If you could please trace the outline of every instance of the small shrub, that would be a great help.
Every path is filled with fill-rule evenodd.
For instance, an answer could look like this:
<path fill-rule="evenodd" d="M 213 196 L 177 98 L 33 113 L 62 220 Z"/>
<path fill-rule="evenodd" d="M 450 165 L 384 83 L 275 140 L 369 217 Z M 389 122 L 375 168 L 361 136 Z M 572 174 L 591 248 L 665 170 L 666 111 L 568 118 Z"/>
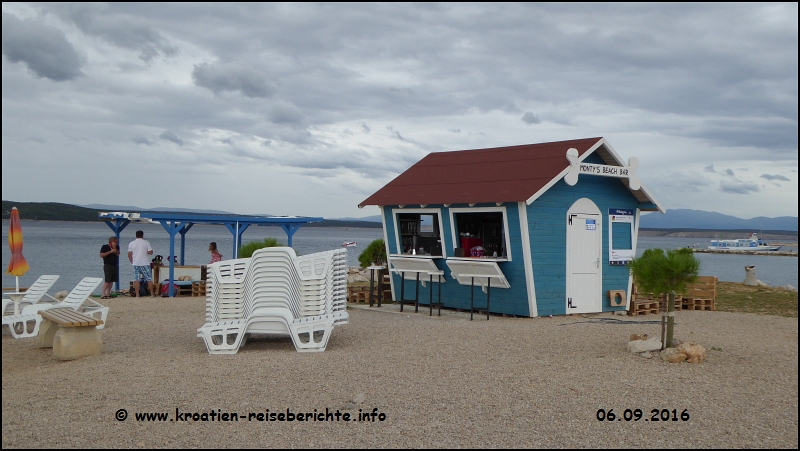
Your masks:
<path fill-rule="evenodd" d="M 255 241 L 249 242 L 245 244 L 241 247 L 239 251 L 238 258 L 250 258 L 256 250 L 269 247 L 273 247 L 286 246 L 279 242 L 276 238 L 268 237 L 263 240 L 259 241 Z"/>
<path fill-rule="evenodd" d="M 359 263 L 363 269 L 369 266 L 374 262 L 380 265 L 384 264 L 387 260 L 386 249 L 385 243 L 383 239 L 377 239 L 372 241 L 358 257 Z"/>

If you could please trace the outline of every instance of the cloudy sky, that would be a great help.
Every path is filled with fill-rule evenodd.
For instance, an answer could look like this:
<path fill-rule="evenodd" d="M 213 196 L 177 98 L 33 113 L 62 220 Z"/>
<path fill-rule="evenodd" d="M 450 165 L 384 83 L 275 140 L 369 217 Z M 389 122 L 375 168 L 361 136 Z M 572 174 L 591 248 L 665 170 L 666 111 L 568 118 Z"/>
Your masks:
<path fill-rule="evenodd" d="M 375 206 L 359 210 L 357 204 L 430 152 L 505 146 L 603 136 L 623 158 L 638 157 L 640 179 L 666 208 L 692 208 L 740 216 L 798 216 L 798 4 L 351 4 L 27 4 L 2 3 L 2 196 L 5 200 L 211 209 L 250 214 L 362 217 L 379 213 Z"/>

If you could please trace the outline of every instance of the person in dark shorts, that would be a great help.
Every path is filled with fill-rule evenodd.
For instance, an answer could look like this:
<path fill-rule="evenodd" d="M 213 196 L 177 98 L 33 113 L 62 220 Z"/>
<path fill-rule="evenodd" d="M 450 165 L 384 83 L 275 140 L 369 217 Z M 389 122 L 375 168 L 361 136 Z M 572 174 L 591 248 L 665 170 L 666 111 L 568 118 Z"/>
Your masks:
<path fill-rule="evenodd" d="M 101 299 L 111 299 L 111 289 L 114 282 L 118 282 L 119 254 L 120 254 L 117 237 L 113 236 L 108 239 L 108 244 L 102 245 L 100 252 L 100 257 L 103 258 L 104 264 L 104 281 Z"/>

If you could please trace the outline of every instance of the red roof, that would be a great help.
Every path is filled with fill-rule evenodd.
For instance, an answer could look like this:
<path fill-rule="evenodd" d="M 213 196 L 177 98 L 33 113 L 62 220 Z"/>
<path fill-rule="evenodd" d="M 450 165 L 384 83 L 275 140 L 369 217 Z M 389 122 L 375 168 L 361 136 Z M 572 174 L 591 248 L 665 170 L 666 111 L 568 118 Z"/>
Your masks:
<path fill-rule="evenodd" d="M 510 202 L 525 202 L 569 166 L 566 153 L 569 148 L 577 148 L 580 158 L 603 138 L 588 138 L 575 140 L 497 148 L 431 153 L 415 164 L 361 203 L 359 207 L 370 205 L 411 205 Z"/>

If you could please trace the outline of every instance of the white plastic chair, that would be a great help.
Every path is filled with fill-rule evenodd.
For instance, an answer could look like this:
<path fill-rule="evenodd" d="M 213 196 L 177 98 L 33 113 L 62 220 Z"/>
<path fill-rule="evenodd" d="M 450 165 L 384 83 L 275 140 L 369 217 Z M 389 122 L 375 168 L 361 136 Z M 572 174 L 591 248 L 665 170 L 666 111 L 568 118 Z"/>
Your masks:
<path fill-rule="evenodd" d="M 52 308 L 70 308 L 84 314 L 94 317 L 98 314 L 103 322 L 97 329 L 102 329 L 105 325 L 108 312 L 108 308 L 90 299 L 91 295 L 104 280 L 100 278 L 86 277 L 68 295 L 64 300 L 56 304 L 36 304 L 25 307 L 20 315 L 4 316 L 1 325 L 9 327 L 11 334 L 15 338 L 37 337 L 42 320 L 42 316 L 38 312 Z M 17 333 L 16 328 L 20 324 L 23 332 Z M 29 331 L 29 322 L 34 322 L 33 328 Z"/>
<path fill-rule="evenodd" d="M 57 302 L 59 301 L 49 296 L 46 292 L 52 287 L 59 277 L 58 275 L 41 275 L 25 292 L 25 296 L 19 300 L 19 304 L 20 308 L 38 303 L 46 296 L 50 297 L 53 302 Z M 14 301 L 10 299 L 2 299 L 2 311 L 3 316 L 12 315 L 14 311 Z"/>

